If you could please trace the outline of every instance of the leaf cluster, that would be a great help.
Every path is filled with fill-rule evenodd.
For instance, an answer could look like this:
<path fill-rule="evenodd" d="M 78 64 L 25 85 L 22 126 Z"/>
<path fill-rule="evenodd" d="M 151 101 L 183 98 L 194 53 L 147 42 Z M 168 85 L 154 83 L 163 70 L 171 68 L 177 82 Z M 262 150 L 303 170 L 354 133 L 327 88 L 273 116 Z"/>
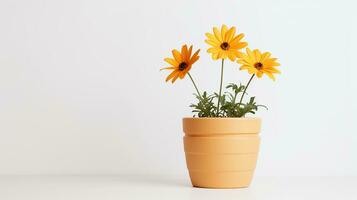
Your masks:
<path fill-rule="evenodd" d="M 205 91 L 204 91 L 202 96 L 198 95 L 199 94 L 194 94 L 198 100 L 198 103 L 196 104 L 191 104 L 190 107 L 194 109 L 192 111 L 194 114 L 194 118 L 197 114 L 198 117 L 216 117 L 215 112 L 217 109 L 214 102 L 214 95 L 207 95 L 209 94 Z"/>
<path fill-rule="evenodd" d="M 226 86 L 227 91 L 220 97 L 217 93 L 210 95 L 205 91 L 202 96 L 195 94 L 196 98 L 199 101 L 195 104 L 191 104 L 190 106 L 193 110 L 191 111 L 194 113 L 194 117 L 229 117 L 236 118 L 243 117 L 247 114 L 255 114 L 258 110 L 259 107 L 263 107 L 267 109 L 267 107 L 263 105 L 260 105 L 255 102 L 255 97 L 250 97 L 248 102 L 239 102 L 241 95 L 243 95 L 245 88 L 245 86 L 241 84 L 239 85 L 232 83 Z M 220 100 L 220 106 L 218 111 L 217 104 Z"/>

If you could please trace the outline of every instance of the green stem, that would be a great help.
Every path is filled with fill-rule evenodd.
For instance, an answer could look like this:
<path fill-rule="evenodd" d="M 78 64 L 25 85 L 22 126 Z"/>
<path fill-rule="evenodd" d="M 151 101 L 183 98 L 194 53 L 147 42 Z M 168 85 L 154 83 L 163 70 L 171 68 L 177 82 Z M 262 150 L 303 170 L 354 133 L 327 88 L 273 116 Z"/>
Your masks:
<path fill-rule="evenodd" d="M 218 117 L 219 113 L 220 100 L 221 96 L 222 89 L 223 79 L 223 75 L 224 63 L 224 59 L 222 59 L 221 73 L 220 86 L 218 99 L 217 108 L 216 116 Z"/>
<path fill-rule="evenodd" d="M 202 99 L 202 97 L 193 79 L 190 73 L 188 71 L 188 74 L 197 92 L 200 98 Z"/>
<path fill-rule="evenodd" d="M 241 104 L 244 96 L 249 85 L 253 78 L 254 78 L 255 74 L 253 74 L 249 80 L 244 90 L 239 103 L 238 106 L 239 108 Z"/>
<path fill-rule="evenodd" d="M 235 95 L 232 102 L 234 103 L 232 104 L 235 104 L 236 98 L 238 94 L 239 93 L 235 93 Z"/>

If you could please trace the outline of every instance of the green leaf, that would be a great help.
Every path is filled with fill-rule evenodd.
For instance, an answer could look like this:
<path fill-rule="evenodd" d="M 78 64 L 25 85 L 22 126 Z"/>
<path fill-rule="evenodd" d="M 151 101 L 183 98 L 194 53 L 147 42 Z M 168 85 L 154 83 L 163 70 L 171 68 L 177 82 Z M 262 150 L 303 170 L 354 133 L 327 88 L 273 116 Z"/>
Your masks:
<path fill-rule="evenodd" d="M 216 93 L 210 94 L 205 91 L 202 93 L 202 97 L 197 94 L 194 94 L 197 100 L 197 104 L 191 104 L 192 112 L 194 117 L 198 116 L 199 117 L 243 117 L 248 113 L 252 114 L 256 114 L 259 107 L 264 107 L 262 108 L 269 109 L 265 105 L 257 104 L 255 101 L 255 97 L 250 97 L 248 102 L 243 102 L 240 104 L 235 101 L 238 99 L 238 101 L 243 92 L 245 88 L 245 86 L 241 84 L 239 85 L 231 83 L 224 87 L 228 90 L 221 95 L 221 97 Z M 217 109 L 216 105 L 220 100 L 220 108 L 217 116 Z"/>

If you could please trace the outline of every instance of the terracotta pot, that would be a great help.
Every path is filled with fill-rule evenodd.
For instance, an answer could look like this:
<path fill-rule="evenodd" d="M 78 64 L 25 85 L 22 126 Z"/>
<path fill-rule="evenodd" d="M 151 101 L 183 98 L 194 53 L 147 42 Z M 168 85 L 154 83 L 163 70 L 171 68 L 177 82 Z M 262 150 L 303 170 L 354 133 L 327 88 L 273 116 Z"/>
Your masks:
<path fill-rule="evenodd" d="M 187 166 L 191 180 L 193 186 L 197 187 L 212 188 L 236 188 L 247 187 L 250 185 L 256 165 L 257 158 L 259 150 L 260 140 L 259 134 L 262 121 L 258 118 L 183 118 L 183 130 L 185 134 L 184 139 L 184 146 Z"/>

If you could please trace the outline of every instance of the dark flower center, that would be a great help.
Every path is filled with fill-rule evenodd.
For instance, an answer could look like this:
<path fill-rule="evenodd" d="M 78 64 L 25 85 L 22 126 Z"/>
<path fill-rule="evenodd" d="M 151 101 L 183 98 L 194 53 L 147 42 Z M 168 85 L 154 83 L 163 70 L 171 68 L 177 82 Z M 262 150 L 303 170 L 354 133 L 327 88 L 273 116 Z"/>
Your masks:
<path fill-rule="evenodd" d="M 187 63 L 183 62 L 182 61 L 179 65 L 179 70 L 181 71 L 185 70 L 188 66 Z"/>
<path fill-rule="evenodd" d="M 263 68 L 263 64 L 259 62 L 258 62 L 254 64 L 254 67 L 259 70 Z"/>
<path fill-rule="evenodd" d="M 220 46 L 223 50 L 228 50 L 230 46 L 229 45 L 227 42 L 223 42 Z"/>

